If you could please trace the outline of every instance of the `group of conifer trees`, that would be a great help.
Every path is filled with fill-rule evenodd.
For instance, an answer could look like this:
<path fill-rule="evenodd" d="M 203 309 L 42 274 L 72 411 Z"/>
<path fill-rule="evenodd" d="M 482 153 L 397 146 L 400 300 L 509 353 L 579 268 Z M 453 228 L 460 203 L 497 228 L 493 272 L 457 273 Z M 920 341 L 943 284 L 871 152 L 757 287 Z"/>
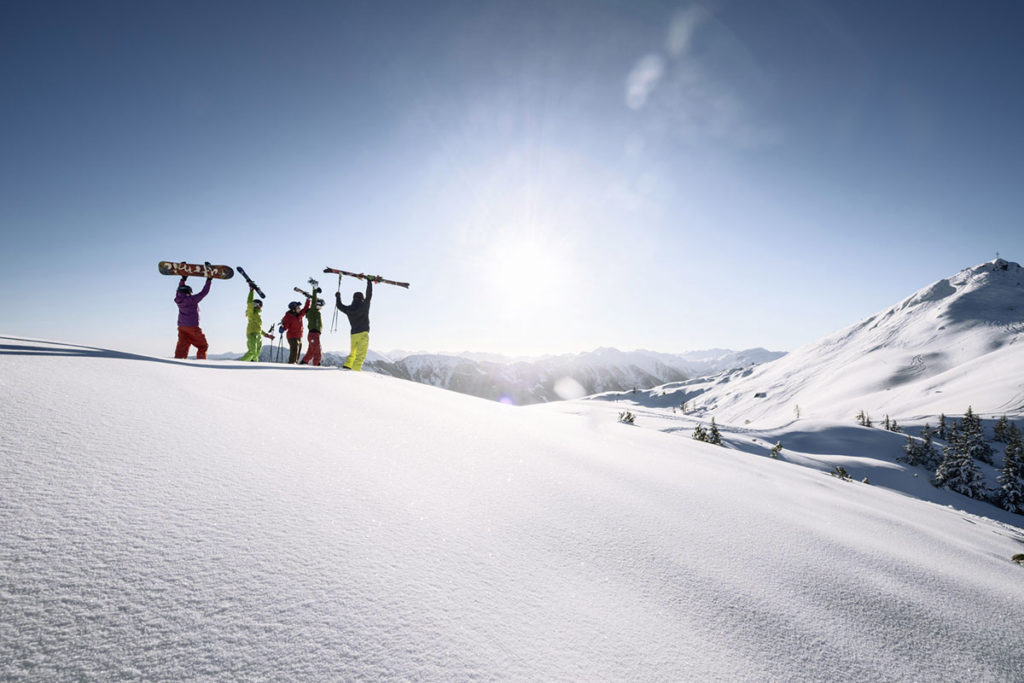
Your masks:
<path fill-rule="evenodd" d="M 1011 512 L 1024 515 L 1024 438 L 1020 429 L 1004 415 L 996 422 L 992 441 L 1005 444 L 1002 468 L 998 476 L 998 487 L 994 490 L 988 488 L 978 462 L 995 465 L 993 449 L 986 437 L 981 418 L 969 407 L 962 418 L 949 421 L 944 414 L 940 415 L 938 428 L 933 430 L 930 424 L 925 424 L 919 436 L 908 435 L 904 449 L 906 462 L 911 465 L 924 467 L 934 472 L 932 483 L 969 497 L 994 503 Z M 723 446 L 722 437 L 713 417 L 709 429 L 698 423 L 693 432 L 692 439 Z M 887 431 L 902 432 L 896 420 L 886 415 L 882 424 Z M 871 419 L 863 410 L 856 417 L 858 425 L 873 427 Z M 782 448 L 780 442 L 772 452 L 774 458 Z"/>
<path fill-rule="evenodd" d="M 699 424 L 695 427 L 692 436 L 693 439 L 716 445 L 723 446 L 721 434 L 716 423 L 715 418 L 712 417 L 710 429 L 706 429 L 703 425 Z"/>
<path fill-rule="evenodd" d="M 998 479 L 998 489 L 988 489 L 978 462 L 994 465 L 994 451 L 986 437 L 981 419 L 969 406 L 963 418 L 947 423 L 946 415 L 940 415 L 938 428 L 933 430 L 929 423 L 925 425 L 919 437 L 908 436 L 904 447 L 906 463 L 913 465 L 922 466 L 934 471 L 933 484 L 976 499 L 992 502 L 1013 513 L 1024 514 L 1024 446 L 1020 429 L 1004 415 L 996 423 L 992 441 L 1005 443 L 1003 464 Z M 944 444 L 937 447 L 933 439 L 942 440 Z"/>

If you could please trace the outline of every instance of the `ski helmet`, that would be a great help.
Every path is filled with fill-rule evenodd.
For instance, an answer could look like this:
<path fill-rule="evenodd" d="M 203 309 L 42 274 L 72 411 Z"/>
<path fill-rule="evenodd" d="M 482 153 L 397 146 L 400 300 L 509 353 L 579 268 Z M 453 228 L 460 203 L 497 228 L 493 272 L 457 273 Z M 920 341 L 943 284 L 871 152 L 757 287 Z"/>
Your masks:
<path fill-rule="evenodd" d="M 353 302 L 355 303 L 359 303 L 363 302 L 364 298 L 364 294 L 361 292 L 355 292 L 353 296 Z"/>
<path fill-rule="evenodd" d="M 317 298 L 316 302 L 316 306 L 318 307 L 322 307 L 326 304 L 325 300 Z"/>
<path fill-rule="evenodd" d="M 288 308 L 291 311 L 297 310 L 296 309 L 300 308 L 300 303 L 296 301 L 293 301 L 288 303 Z"/>
<path fill-rule="evenodd" d="M 261 299 L 254 299 L 253 302 L 254 307 L 258 307 L 262 308 L 263 302 Z"/>
<path fill-rule="evenodd" d="M 183 284 L 178 287 L 177 291 L 184 294 L 191 295 L 193 291 L 192 287 L 186 284 Z"/>

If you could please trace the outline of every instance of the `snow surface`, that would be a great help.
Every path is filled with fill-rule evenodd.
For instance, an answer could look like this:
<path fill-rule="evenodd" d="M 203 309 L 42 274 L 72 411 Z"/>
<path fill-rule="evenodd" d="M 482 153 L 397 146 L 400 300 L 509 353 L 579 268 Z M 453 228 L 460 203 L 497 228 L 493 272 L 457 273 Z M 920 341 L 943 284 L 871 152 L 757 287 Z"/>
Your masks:
<path fill-rule="evenodd" d="M 548 406 L 517 408 L 370 373 L 275 365 L 167 360 L 86 347 L 6 337 L 0 339 L 0 676 L 4 680 L 143 679 L 362 680 L 366 679 L 697 680 L 1020 680 L 1024 665 L 1024 569 L 1009 558 L 1024 551 L 1023 528 L 799 466 L 616 422 L 606 402 L 572 402 L 568 416 Z"/>

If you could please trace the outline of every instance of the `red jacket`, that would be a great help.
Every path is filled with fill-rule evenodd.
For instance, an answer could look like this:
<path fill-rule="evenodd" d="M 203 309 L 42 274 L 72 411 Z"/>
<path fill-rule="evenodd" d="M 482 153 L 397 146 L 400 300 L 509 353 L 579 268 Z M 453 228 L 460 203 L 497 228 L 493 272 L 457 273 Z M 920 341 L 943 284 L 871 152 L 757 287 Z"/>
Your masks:
<path fill-rule="evenodd" d="M 301 339 L 303 334 L 303 317 L 310 307 L 311 300 L 307 299 L 303 308 L 297 313 L 290 311 L 286 312 L 281 321 L 281 323 L 285 328 L 287 339 Z"/>

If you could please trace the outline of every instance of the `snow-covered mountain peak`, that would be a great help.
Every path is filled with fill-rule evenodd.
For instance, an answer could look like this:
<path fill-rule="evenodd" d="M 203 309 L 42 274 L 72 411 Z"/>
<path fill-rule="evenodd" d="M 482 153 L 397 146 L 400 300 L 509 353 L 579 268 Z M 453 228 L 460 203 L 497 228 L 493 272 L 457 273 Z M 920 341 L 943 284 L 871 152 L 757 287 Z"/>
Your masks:
<path fill-rule="evenodd" d="M 963 412 L 969 404 L 982 413 L 1024 409 L 1024 392 L 1020 379 L 1024 374 L 1024 288 L 1024 271 L 1019 264 L 998 259 L 967 269 L 929 285 L 882 312 L 803 347 L 778 360 L 749 372 L 728 374 L 697 386 L 691 384 L 678 389 L 692 405 L 726 423 L 754 422 L 781 424 L 801 415 L 833 419 L 849 418 L 859 410 L 904 416 Z M 978 375 L 992 378 L 985 382 L 975 381 Z"/>
<path fill-rule="evenodd" d="M 983 324 L 998 324 L 1021 321 L 1024 317 L 1024 271 L 1019 264 L 998 259 L 963 270 L 952 277 L 941 280 L 907 298 L 892 310 L 909 311 L 913 309 L 932 309 L 937 316 L 952 324 L 970 322 L 979 322 Z"/>
<path fill-rule="evenodd" d="M 850 353 L 858 355 L 888 349 L 927 349 L 943 355 L 953 353 L 966 360 L 958 351 L 965 351 L 967 356 L 974 357 L 1017 340 L 1024 331 L 1024 272 L 1018 264 L 999 259 L 962 270 L 952 277 L 942 279 L 918 291 L 897 304 L 880 313 L 811 345 L 811 349 L 843 344 Z"/>

